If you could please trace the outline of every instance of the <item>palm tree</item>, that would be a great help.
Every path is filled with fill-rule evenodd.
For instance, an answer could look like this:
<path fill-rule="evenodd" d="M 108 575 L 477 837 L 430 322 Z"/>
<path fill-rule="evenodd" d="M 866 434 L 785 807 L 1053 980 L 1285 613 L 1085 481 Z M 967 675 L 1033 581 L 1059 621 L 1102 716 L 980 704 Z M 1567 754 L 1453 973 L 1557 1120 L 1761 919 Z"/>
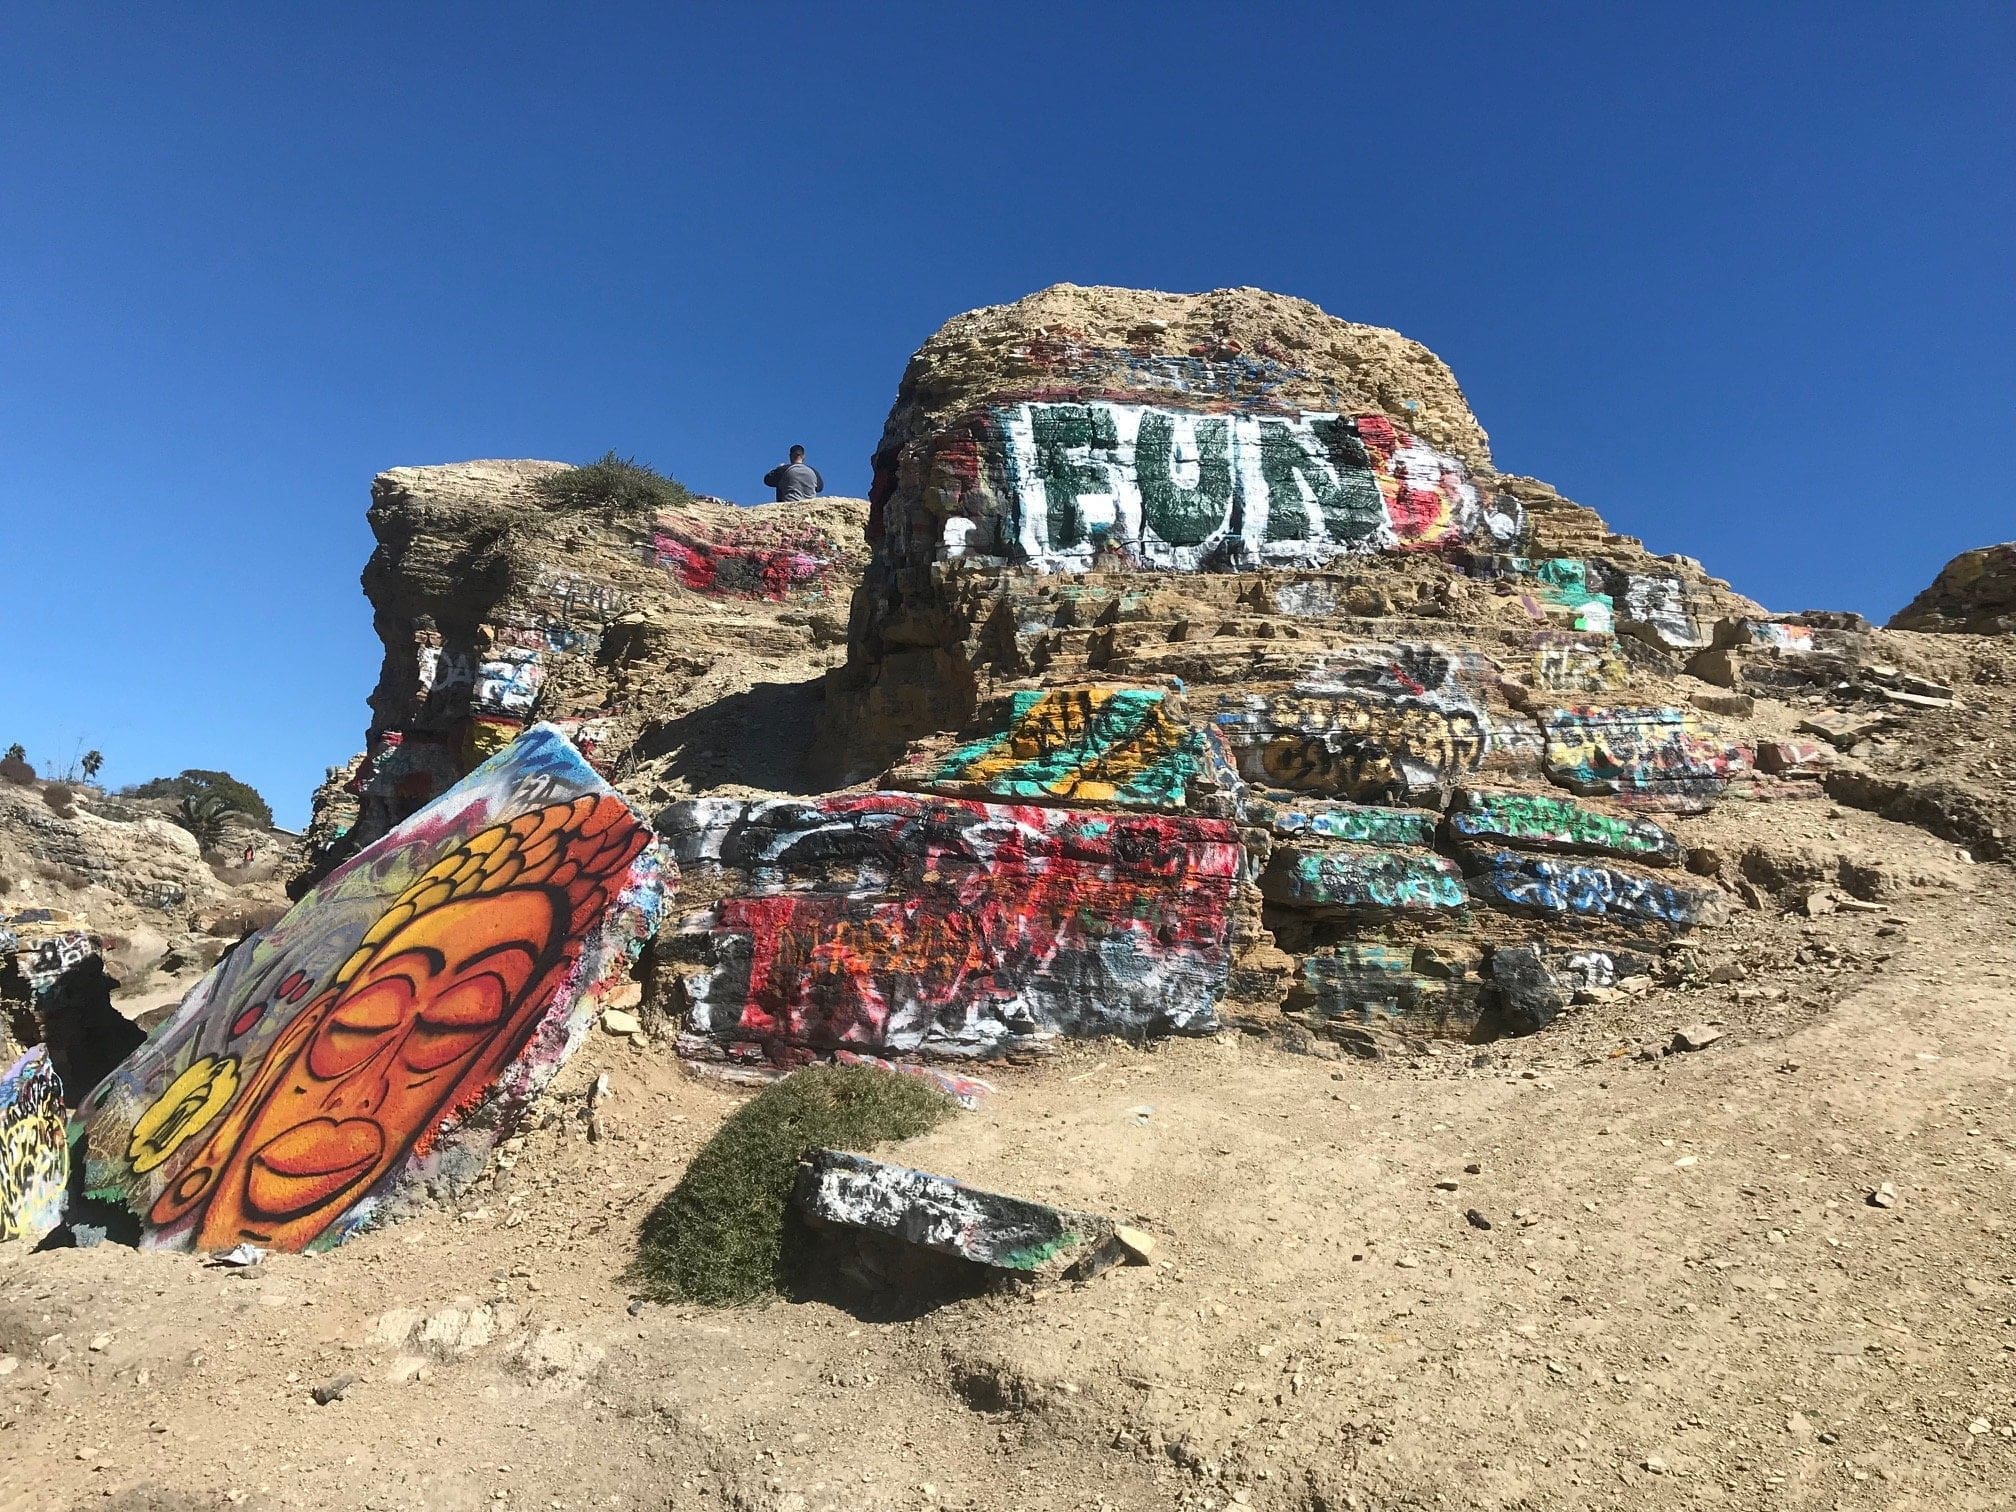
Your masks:
<path fill-rule="evenodd" d="M 205 852 L 215 848 L 222 843 L 227 822 L 241 812 L 214 794 L 184 796 L 173 815 L 174 822 L 190 832 Z"/>

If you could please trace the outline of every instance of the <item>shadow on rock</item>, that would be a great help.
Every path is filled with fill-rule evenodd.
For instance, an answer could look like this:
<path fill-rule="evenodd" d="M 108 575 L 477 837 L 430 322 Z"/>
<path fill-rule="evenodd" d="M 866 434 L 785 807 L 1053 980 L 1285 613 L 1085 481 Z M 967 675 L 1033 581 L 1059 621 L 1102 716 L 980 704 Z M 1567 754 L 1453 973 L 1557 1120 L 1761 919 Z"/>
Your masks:
<path fill-rule="evenodd" d="M 823 677 L 795 683 L 762 683 L 683 715 L 648 726 L 637 743 L 636 755 L 647 762 L 670 756 L 666 777 L 700 790 L 730 783 L 799 796 L 822 791 L 809 772 L 814 725 L 823 704 Z"/>

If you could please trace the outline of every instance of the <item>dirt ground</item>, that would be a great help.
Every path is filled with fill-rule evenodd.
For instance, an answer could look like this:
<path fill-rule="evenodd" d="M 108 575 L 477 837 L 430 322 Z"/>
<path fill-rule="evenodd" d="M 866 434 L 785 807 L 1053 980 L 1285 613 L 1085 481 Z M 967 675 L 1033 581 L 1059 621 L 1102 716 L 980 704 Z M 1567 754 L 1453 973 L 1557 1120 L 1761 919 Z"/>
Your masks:
<path fill-rule="evenodd" d="M 1742 871 L 1835 870 L 1838 855 L 1916 858 L 1853 876 L 1878 901 L 1809 918 L 1764 894 L 1647 994 L 1585 1005 L 1533 1039 L 1371 1060 L 1329 1059 L 1297 1036 L 1246 1031 L 1146 1048 L 1078 1043 L 1046 1065 L 994 1071 L 995 1096 L 897 1155 L 930 1170 L 1136 1221 L 1162 1238 L 1155 1263 L 1044 1291 L 976 1297 L 907 1319 L 886 1298 L 721 1312 L 631 1305 L 621 1278 L 642 1216 L 742 1093 L 690 1078 L 669 1052 L 599 1036 L 567 1069 L 549 1115 L 462 1201 L 317 1257 L 279 1256 L 246 1271 L 104 1245 L 0 1260 L 0 1508 L 267 1508 L 1203 1509 L 1476 1508 L 1992 1508 L 2016 1501 L 2016 1189 L 2011 1160 L 2016 888 L 2008 871 L 1871 815 L 1811 801 L 1774 805 Z M 609 1138 L 588 1141 L 581 1092 L 603 1068 L 613 1075 Z M 1724 1032 L 1700 1052 L 1658 1054 L 1676 1028 L 1700 1022 Z"/>

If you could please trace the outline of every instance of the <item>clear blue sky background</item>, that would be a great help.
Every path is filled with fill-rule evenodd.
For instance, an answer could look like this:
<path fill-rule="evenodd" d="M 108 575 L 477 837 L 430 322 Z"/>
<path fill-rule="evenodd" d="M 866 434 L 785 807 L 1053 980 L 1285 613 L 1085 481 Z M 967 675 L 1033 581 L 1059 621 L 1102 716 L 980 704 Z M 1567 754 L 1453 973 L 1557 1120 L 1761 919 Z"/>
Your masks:
<path fill-rule="evenodd" d="M 116 784 L 199 765 L 233 769 L 297 824 L 321 769 L 359 748 L 378 651 L 360 589 L 369 478 L 382 467 L 499 455 L 584 460 L 613 446 L 726 498 L 760 498 L 759 474 L 802 439 L 836 491 L 857 492 L 907 355 L 947 316 L 1064 280 L 1191 290 L 1258 284 L 1421 339 L 1453 364 L 1506 469 L 1543 476 L 1657 548 L 1694 554 L 1770 605 L 1892 612 L 1957 549 L 2010 536 L 2016 352 L 2016 10 L 1998 5 L 1539 5 L 1137 4 L 80 6 L 14 3 L 0 10 L 0 558 L 8 646 L 0 660 L 0 732 L 45 765 L 100 746 Z"/>

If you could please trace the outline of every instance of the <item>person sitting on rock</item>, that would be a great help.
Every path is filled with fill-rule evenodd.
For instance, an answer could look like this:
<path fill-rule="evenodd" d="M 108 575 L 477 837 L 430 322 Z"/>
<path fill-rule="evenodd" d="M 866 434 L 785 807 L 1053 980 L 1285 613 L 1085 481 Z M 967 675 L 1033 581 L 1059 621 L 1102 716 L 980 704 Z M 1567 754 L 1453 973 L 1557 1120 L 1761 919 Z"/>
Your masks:
<path fill-rule="evenodd" d="M 809 499 L 824 496 L 824 481 L 820 473 L 805 462 L 805 448 L 801 445 L 793 445 L 790 449 L 788 462 L 767 472 L 763 479 L 764 485 L 774 487 L 776 500 L 780 502 Z"/>

